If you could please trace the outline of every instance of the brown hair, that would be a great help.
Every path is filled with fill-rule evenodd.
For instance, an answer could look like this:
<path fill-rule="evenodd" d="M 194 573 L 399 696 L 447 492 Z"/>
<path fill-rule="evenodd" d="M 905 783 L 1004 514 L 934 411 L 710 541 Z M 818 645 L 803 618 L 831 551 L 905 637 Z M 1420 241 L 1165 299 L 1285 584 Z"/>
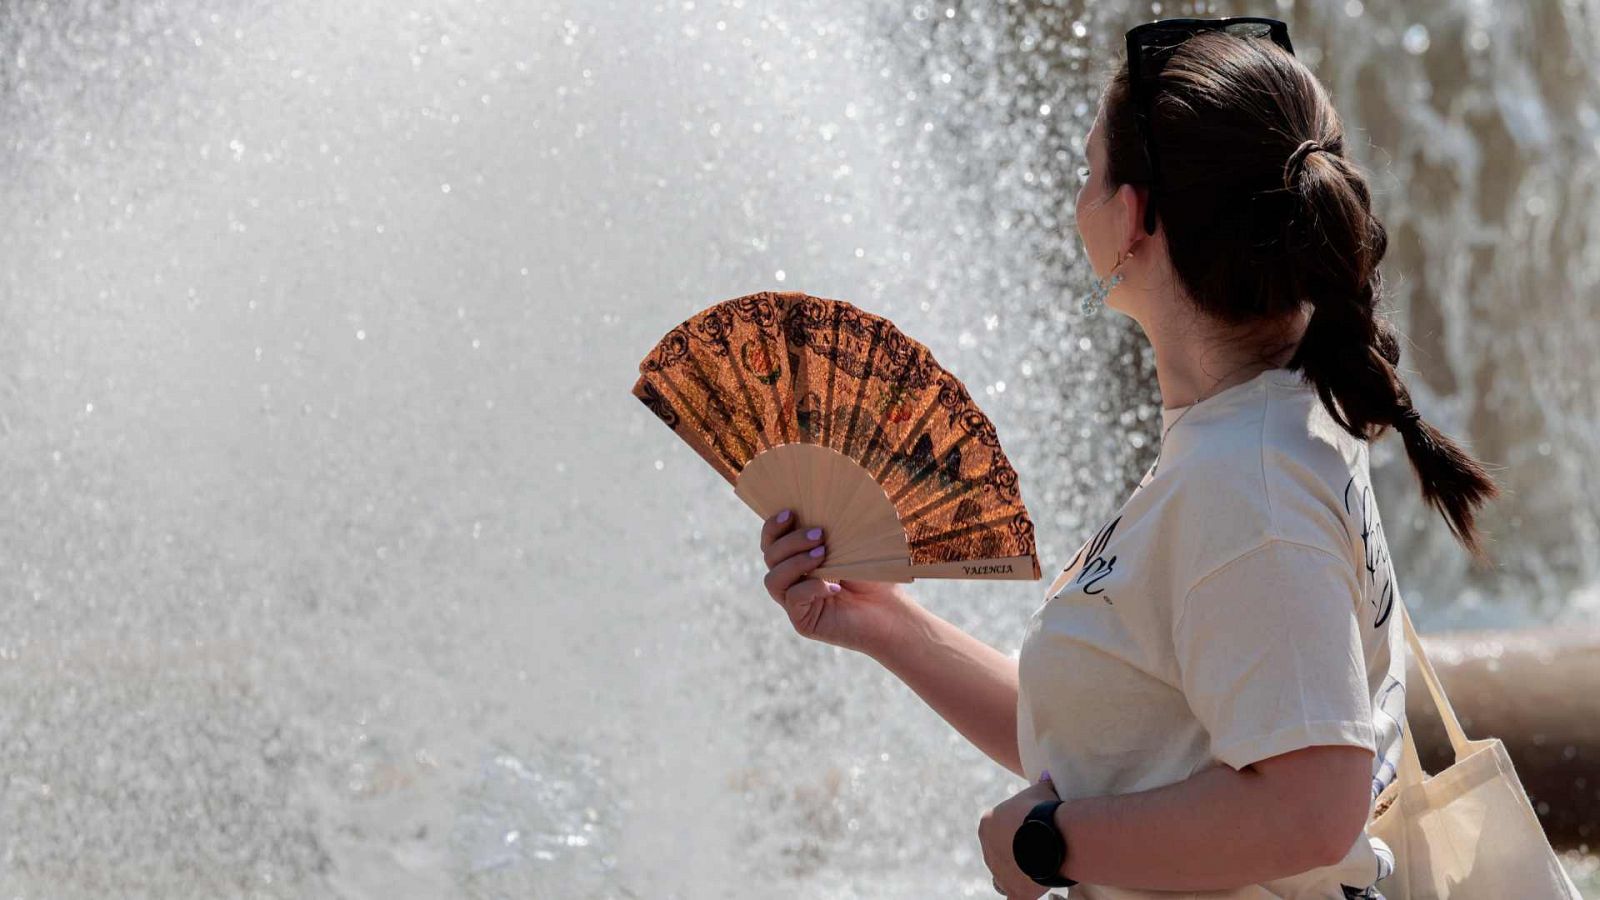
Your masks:
<path fill-rule="evenodd" d="M 1208 31 L 1188 39 L 1175 50 L 1150 87 L 1150 120 L 1161 179 L 1151 198 L 1166 234 L 1171 263 L 1187 294 L 1201 312 L 1228 325 L 1280 319 L 1311 303 L 1312 315 L 1289 367 L 1311 381 L 1334 420 L 1357 439 L 1370 440 L 1391 426 L 1401 434 L 1424 499 L 1445 517 L 1452 532 L 1479 562 L 1487 562 L 1474 522 L 1476 508 L 1499 492 L 1483 466 L 1454 441 L 1420 417 L 1397 370 L 1400 345 L 1394 327 L 1376 309 L 1383 285 L 1378 266 L 1387 246 L 1386 230 L 1370 210 L 1370 193 L 1364 174 L 1344 154 L 1344 128 L 1321 83 L 1300 61 L 1269 41 Z M 1111 77 L 1103 103 L 1111 184 L 1150 185 L 1149 165 L 1136 124 L 1125 59 Z"/>

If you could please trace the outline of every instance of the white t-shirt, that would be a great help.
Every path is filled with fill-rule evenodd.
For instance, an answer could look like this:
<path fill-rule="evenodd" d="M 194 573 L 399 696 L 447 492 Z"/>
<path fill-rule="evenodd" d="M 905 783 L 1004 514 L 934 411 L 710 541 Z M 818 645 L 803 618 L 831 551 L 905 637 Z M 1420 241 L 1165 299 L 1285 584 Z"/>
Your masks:
<path fill-rule="evenodd" d="M 1404 709 L 1405 648 L 1394 573 L 1370 484 L 1368 445 L 1339 428 L 1300 374 L 1277 367 L 1189 407 L 1162 409 L 1164 441 L 1160 457 L 1122 506 L 1073 556 L 1030 621 L 1020 649 L 1018 727 L 1021 764 L 1031 783 L 1047 768 L 1061 798 L 1123 794 L 1178 782 L 1209 766 L 1246 764 L 1306 746 L 1339 743 L 1374 749 L 1372 797 L 1395 777 Z M 1393 871 L 1393 855 L 1381 839 L 1362 833 L 1340 864 L 1230 891 L 1188 892 L 1141 891 L 1086 884 L 1055 890 L 1076 900 L 1346 898 L 1341 884 L 1363 889 Z"/>

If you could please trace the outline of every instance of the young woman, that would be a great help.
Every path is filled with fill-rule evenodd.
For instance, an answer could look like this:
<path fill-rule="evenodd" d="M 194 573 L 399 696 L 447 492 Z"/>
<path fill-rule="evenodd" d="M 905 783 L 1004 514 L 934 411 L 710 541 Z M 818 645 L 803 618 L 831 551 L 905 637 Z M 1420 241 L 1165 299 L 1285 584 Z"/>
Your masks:
<path fill-rule="evenodd" d="M 1364 829 L 1374 796 L 1393 778 L 1404 715 L 1405 658 L 1394 572 L 1369 480 L 1368 441 L 1397 430 L 1428 501 L 1470 551 L 1482 558 L 1473 513 L 1497 491 L 1481 465 L 1419 415 L 1399 374 L 1397 335 L 1377 312 L 1386 232 L 1370 211 L 1366 179 L 1346 156 L 1342 124 L 1319 81 L 1295 57 L 1281 21 L 1233 19 L 1163 21 L 1129 31 L 1129 56 L 1110 79 L 1088 140 L 1076 222 L 1105 304 L 1137 321 L 1154 348 L 1164 421 L 1158 458 L 1120 509 L 1078 549 L 1030 621 L 1014 660 L 919 606 L 900 585 L 807 578 L 826 557 L 826 535 L 778 515 L 762 528 L 767 588 L 801 635 L 868 653 L 903 680 L 967 739 L 1031 785 L 983 815 L 977 833 L 997 891 L 1014 900 L 1070 884 L 1073 898 L 1380 898 L 1393 853 Z"/>

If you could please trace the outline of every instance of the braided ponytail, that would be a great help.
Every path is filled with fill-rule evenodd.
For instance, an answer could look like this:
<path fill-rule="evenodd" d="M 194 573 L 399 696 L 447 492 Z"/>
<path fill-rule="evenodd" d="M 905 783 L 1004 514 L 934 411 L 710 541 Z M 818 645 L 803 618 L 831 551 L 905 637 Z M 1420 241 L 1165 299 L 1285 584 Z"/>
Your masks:
<path fill-rule="evenodd" d="M 1400 344 L 1393 326 L 1376 308 L 1384 284 L 1378 266 L 1387 248 L 1387 232 L 1370 210 L 1370 193 L 1364 175 L 1342 155 L 1342 133 L 1337 119 L 1323 123 L 1328 129 L 1323 138 L 1304 141 L 1296 152 L 1305 157 L 1300 166 L 1286 165 L 1287 189 L 1299 198 L 1301 213 L 1288 222 L 1286 241 L 1297 286 L 1314 306 L 1312 316 L 1289 368 L 1300 370 L 1313 384 L 1332 417 L 1353 436 L 1369 440 L 1380 436 L 1386 426 L 1399 431 L 1425 501 L 1444 516 L 1452 532 L 1480 563 L 1487 561 L 1474 521 L 1476 509 L 1499 492 L 1483 466 L 1454 441 L 1422 418 L 1395 366 L 1400 362 Z"/>
<path fill-rule="evenodd" d="M 1152 195 L 1175 272 L 1198 309 L 1226 324 L 1279 320 L 1311 306 L 1312 315 L 1288 368 L 1303 372 L 1338 425 L 1357 438 L 1370 441 L 1391 427 L 1400 433 L 1426 502 L 1443 515 L 1454 535 L 1480 563 L 1488 561 L 1474 523 L 1476 510 L 1499 492 L 1483 465 L 1421 416 L 1397 370 L 1401 347 L 1395 329 L 1376 309 L 1384 290 L 1379 265 L 1388 247 L 1385 229 L 1372 213 L 1366 176 L 1345 156 L 1343 127 L 1321 84 L 1302 63 L 1269 42 L 1210 32 L 1191 37 L 1175 50 L 1156 78 L 1150 110 L 1162 168 L 1162 183 Z M 1126 65 L 1114 72 L 1104 102 L 1112 184 L 1150 184 L 1150 174 L 1133 113 Z"/>

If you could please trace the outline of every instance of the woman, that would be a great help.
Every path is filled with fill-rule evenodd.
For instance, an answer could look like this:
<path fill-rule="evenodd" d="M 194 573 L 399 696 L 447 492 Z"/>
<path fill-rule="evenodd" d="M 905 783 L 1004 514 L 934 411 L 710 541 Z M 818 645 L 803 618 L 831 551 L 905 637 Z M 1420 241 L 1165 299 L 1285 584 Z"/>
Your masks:
<path fill-rule="evenodd" d="M 1131 55 L 1110 79 L 1088 140 L 1076 222 L 1105 304 L 1137 321 L 1152 344 L 1163 406 L 1160 455 L 1122 507 L 1078 550 L 1031 619 L 1015 661 L 920 607 L 898 585 L 807 578 L 826 557 L 826 535 L 778 515 L 762 528 L 767 588 L 803 636 L 866 652 L 896 674 L 976 746 L 1031 785 L 983 815 L 977 831 L 997 892 L 1032 899 L 1061 884 L 1076 897 L 1378 898 L 1393 854 L 1363 829 L 1374 797 L 1393 777 L 1404 713 L 1404 643 L 1394 573 L 1370 484 L 1368 442 L 1391 427 L 1399 433 L 1427 500 L 1472 553 L 1482 559 L 1473 514 L 1497 490 L 1479 463 L 1420 417 L 1399 374 L 1396 333 L 1377 313 L 1386 232 L 1371 212 L 1365 178 L 1345 156 L 1343 128 L 1320 83 L 1294 56 L 1282 22 L 1232 20 L 1158 22 L 1129 32 Z"/>

